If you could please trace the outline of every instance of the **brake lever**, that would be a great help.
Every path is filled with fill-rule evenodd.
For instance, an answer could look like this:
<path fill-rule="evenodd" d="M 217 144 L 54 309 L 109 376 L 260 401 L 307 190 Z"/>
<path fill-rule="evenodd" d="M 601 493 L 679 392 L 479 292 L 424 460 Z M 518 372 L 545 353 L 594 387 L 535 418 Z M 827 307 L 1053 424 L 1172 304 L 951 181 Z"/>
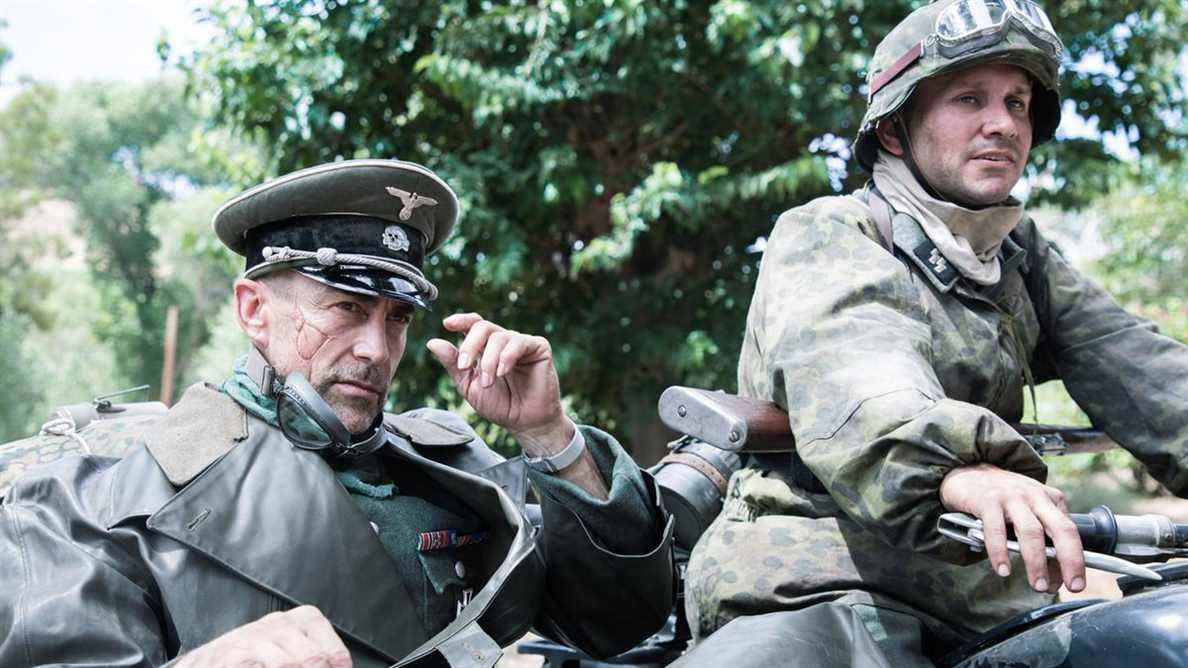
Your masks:
<path fill-rule="evenodd" d="M 942 535 L 969 546 L 972 551 L 985 552 L 985 540 L 982 521 L 964 513 L 945 513 L 938 519 L 938 530 Z M 1097 569 L 1153 581 L 1163 581 L 1162 577 L 1154 570 L 1138 565 L 1117 557 L 1090 551 L 1083 551 L 1086 566 Z M 1019 544 L 1014 540 L 1007 540 L 1008 551 L 1020 553 Z M 1048 558 L 1056 558 L 1055 547 L 1046 546 L 1045 553 Z"/>

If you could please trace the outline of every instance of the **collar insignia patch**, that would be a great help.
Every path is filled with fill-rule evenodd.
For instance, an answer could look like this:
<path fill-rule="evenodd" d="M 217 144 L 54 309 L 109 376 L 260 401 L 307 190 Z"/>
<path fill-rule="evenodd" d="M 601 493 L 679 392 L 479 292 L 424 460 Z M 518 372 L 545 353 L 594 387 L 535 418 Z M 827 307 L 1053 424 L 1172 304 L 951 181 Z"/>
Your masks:
<path fill-rule="evenodd" d="M 947 261 L 941 254 L 938 249 L 933 248 L 929 254 L 928 261 L 932 266 L 935 273 L 939 275 L 943 274 L 948 267 Z"/>

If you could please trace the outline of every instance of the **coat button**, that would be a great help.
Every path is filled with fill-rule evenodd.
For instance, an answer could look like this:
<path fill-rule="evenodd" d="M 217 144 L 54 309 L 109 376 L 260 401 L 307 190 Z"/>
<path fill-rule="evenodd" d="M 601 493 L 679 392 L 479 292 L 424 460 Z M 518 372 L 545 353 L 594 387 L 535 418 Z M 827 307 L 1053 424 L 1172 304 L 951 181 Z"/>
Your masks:
<path fill-rule="evenodd" d="M 466 574 L 466 567 L 461 561 L 457 561 L 455 565 L 455 572 L 459 578 L 465 578 Z"/>

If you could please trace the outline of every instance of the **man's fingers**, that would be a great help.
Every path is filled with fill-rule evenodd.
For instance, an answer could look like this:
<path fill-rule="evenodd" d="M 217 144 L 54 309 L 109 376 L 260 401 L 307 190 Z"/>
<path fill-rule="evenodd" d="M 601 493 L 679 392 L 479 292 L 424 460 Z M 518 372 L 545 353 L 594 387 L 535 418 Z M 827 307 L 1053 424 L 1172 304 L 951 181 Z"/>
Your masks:
<path fill-rule="evenodd" d="M 1081 591 L 1085 586 L 1085 569 L 1083 547 L 1075 525 L 1068 516 L 1052 503 L 1046 502 L 1048 497 L 1042 497 L 1033 504 L 1032 508 L 1038 518 L 1042 523 L 1046 534 L 1051 537 L 1065 585 L 1072 591 Z"/>
<path fill-rule="evenodd" d="M 535 363 L 549 358 L 552 350 L 544 337 L 518 334 L 503 350 L 499 361 L 497 375 L 501 377 L 509 372 L 518 365 Z"/>
<path fill-rule="evenodd" d="M 320 668 L 330 668 L 324 651 L 311 639 L 304 634 L 300 627 L 292 623 L 283 623 L 274 627 L 268 640 L 278 649 L 277 656 L 284 659 L 275 663 L 268 662 L 264 665 L 296 665 Z"/>
<path fill-rule="evenodd" d="M 481 359 L 482 353 L 487 344 L 489 337 L 494 333 L 503 329 L 488 321 L 482 320 L 471 325 L 463 341 L 458 347 L 459 353 L 456 365 L 459 369 L 469 369 L 477 360 Z"/>
<path fill-rule="evenodd" d="M 426 342 L 426 347 L 442 365 L 451 379 L 459 389 L 465 392 L 465 386 L 469 381 L 470 372 L 459 368 L 456 362 L 460 352 L 450 343 L 442 339 L 432 339 Z"/>
<path fill-rule="evenodd" d="M 481 374 L 480 381 L 483 388 L 488 387 L 493 384 L 496 377 L 502 375 L 498 372 L 500 365 L 500 359 L 507 346 L 520 336 L 514 332 L 504 330 L 494 332 L 488 339 L 486 344 L 481 353 L 481 359 L 479 365 L 479 370 Z"/>
<path fill-rule="evenodd" d="M 1054 559 L 1050 559 L 1048 568 L 1049 572 L 1049 581 L 1050 585 L 1047 591 L 1051 594 L 1055 594 L 1059 592 L 1060 587 L 1063 580 L 1063 574 L 1058 561 Z"/>
<path fill-rule="evenodd" d="M 320 610 L 312 606 L 303 606 L 284 612 L 271 613 L 249 624 L 237 628 L 185 655 L 177 664 L 186 668 L 203 668 L 207 666 L 257 666 L 266 667 L 296 665 L 329 668 L 350 668 L 352 664 L 349 651 Z"/>
<path fill-rule="evenodd" d="M 1029 581 L 1036 591 L 1046 591 L 1049 587 L 1043 525 L 1035 516 L 1030 507 L 1022 501 L 1016 501 L 1007 506 L 1007 513 L 1014 530 Z"/>
<path fill-rule="evenodd" d="M 447 331 L 456 332 L 465 332 L 476 323 L 483 320 L 482 316 L 476 313 L 456 313 L 444 318 L 442 322 L 443 326 Z"/>
<path fill-rule="evenodd" d="M 245 647 L 248 651 L 241 653 L 245 658 L 234 663 L 223 664 L 216 654 L 217 665 L 237 665 L 260 666 L 269 668 L 295 664 L 295 657 L 288 652 L 275 640 L 275 629 L 270 629 L 267 636 L 245 639 Z"/>
<path fill-rule="evenodd" d="M 318 609 L 312 606 L 303 606 L 286 613 L 293 616 L 295 626 L 313 646 L 318 657 L 322 659 L 326 668 L 349 668 L 352 664 L 349 652 L 343 642 L 334 629 L 332 625 Z"/>
<path fill-rule="evenodd" d="M 443 366 L 448 370 L 454 370 L 458 352 L 457 348 L 452 344 L 442 339 L 434 338 L 426 342 L 426 347 Z"/>
<path fill-rule="evenodd" d="M 984 539 L 987 555 L 996 573 L 1003 577 L 1010 575 L 1010 559 L 1007 544 L 1007 533 L 1005 521 L 1002 510 L 998 505 L 993 505 L 979 517 L 983 524 Z"/>
<path fill-rule="evenodd" d="M 1068 515 L 1070 511 L 1067 504 L 1066 498 L 1063 492 L 1053 487 L 1049 487 L 1045 485 L 1043 488 L 1044 492 L 1064 515 Z"/>

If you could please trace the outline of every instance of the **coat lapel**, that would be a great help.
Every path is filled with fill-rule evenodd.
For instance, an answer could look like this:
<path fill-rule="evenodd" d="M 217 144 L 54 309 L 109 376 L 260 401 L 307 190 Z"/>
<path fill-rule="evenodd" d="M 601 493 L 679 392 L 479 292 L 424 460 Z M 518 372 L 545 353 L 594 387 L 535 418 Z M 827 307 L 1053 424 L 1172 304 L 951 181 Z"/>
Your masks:
<path fill-rule="evenodd" d="M 228 397 L 208 389 L 198 395 L 185 397 L 193 403 L 185 409 L 193 415 L 148 438 L 150 451 L 172 482 L 186 486 L 148 519 L 147 526 L 199 551 L 252 583 L 297 605 L 308 604 L 318 607 L 340 632 L 394 660 L 413 650 L 428 636 L 416 608 L 392 562 L 360 510 L 353 503 L 319 455 L 292 447 L 279 432 L 256 418 L 241 418 L 244 432 L 214 427 L 201 431 L 181 428 L 195 423 L 211 424 L 211 416 L 227 413 L 213 423 L 231 425 L 227 404 L 244 414 Z"/>

